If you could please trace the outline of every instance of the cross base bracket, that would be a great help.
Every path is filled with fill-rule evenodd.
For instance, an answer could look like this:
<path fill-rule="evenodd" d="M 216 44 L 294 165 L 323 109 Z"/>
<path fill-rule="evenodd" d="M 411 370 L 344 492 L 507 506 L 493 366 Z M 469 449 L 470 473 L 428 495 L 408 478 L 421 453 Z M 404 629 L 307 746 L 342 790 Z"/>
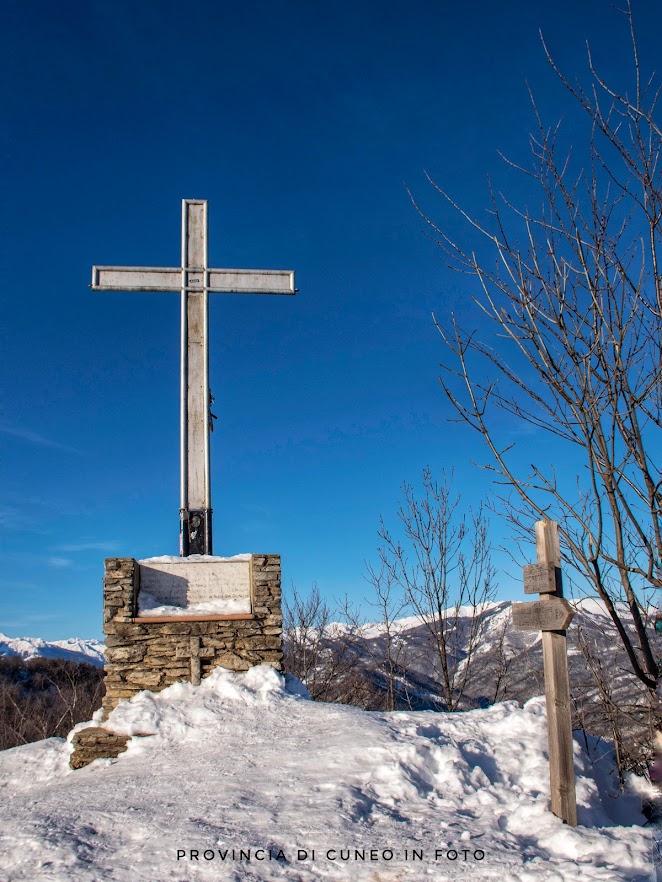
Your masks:
<path fill-rule="evenodd" d="M 180 555 L 184 557 L 196 554 L 212 555 L 212 509 L 180 509 Z"/>

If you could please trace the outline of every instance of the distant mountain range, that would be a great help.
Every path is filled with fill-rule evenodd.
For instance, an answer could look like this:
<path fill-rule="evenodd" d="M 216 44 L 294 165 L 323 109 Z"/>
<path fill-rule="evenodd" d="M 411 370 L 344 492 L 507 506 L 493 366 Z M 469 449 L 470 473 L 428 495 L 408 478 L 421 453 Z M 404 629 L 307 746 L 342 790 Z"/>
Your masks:
<path fill-rule="evenodd" d="M 634 736 L 651 713 L 648 693 L 634 677 L 619 639 L 603 604 L 595 599 L 571 601 L 576 613 L 568 631 L 568 656 L 574 713 L 593 733 L 610 736 L 609 728 L 604 719 L 605 698 L 629 717 L 638 717 L 638 722 L 624 726 Z M 510 602 L 495 602 L 484 606 L 482 634 L 471 663 L 473 671 L 464 706 L 485 707 L 497 700 L 517 699 L 520 703 L 544 692 L 541 635 L 538 631 L 522 632 L 512 629 Z M 438 661 L 430 653 L 429 635 L 420 618 L 411 616 L 395 622 L 392 631 L 397 634 L 399 660 L 396 689 L 401 707 L 405 703 L 414 709 L 440 709 Z M 51 642 L 38 638 L 10 638 L 0 633 L 0 656 L 58 658 L 100 666 L 104 665 L 104 645 L 101 641 L 76 638 Z M 359 656 L 359 665 L 373 681 L 377 692 L 385 691 L 384 667 L 378 662 L 386 656 L 384 625 L 372 624 L 363 626 L 361 640 L 352 642 L 352 652 Z M 467 662 L 465 640 L 473 610 L 463 607 L 459 610 L 458 639 L 454 644 L 455 664 L 461 668 Z M 327 629 L 324 642 L 329 646 L 344 639 L 348 629 L 344 624 L 334 624 Z M 662 639 L 654 637 L 656 655 L 662 659 Z"/>
<path fill-rule="evenodd" d="M 12 638 L 0 633 L 0 656 L 9 656 L 27 659 L 38 657 L 53 659 L 60 658 L 74 662 L 91 664 L 97 666 L 103 666 L 105 649 L 103 643 L 95 639 L 87 640 L 79 638 L 70 638 L 66 640 L 48 642 L 40 638 Z"/>
<path fill-rule="evenodd" d="M 494 654 L 495 644 L 500 643 L 500 657 L 506 656 L 510 667 L 524 667 L 529 675 L 534 670 L 542 672 L 542 665 L 531 657 L 541 655 L 541 633 L 536 631 L 526 632 L 514 631 L 511 625 L 511 602 L 487 603 L 483 608 L 484 622 L 480 644 L 476 650 L 476 662 L 480 657 L 487 666 Z M 585 662 L 577 641 L 578 626 L 583 630 L 586 642 L 612 674 L 621 674 L 629 668 L 626 658 L 604 605 L 597 599 L 570 600 L 577 613 L 568 632 L 568 645 L 571 668 L 585 668 Z M 12 638 L 0 633 L 0 656 L 7 655 L 27 659 L 36 657 L 57 658 L 103 666 L 105 650 L 104 642 L 93 639 L 72 638 L 58 641 L 49 641 L 32 637 Z M 426 631 L 425 625 L 417 615 L 396 620 L 391 630 L 414 648 Z M 362 626 L 363 638 L 375 647 L 384 641 L 384 625 L 377 623 Z M 348 630 L 346 625 L 336 623 L 330 626 L 327 633 L 330 638 L 339 637 Z M 459 609 L 460 620 L 473 616 L 473 609 L 463 607 Z M 511 693 L 518 678 L 511 669 Z M 457 649 L 461 659 L 464 648 L 460 639 Z M 628 613 L 623 603 L 623 620 L 628 622 Z M 662 650 L 662 641 L 657 637 L 658 649 Z"/>
<path fill-rule="evenodd" d="M 504 669 L 500 698 L 515 698 L 521 701 L 544 691 L 542 657 L 542 635 L 540 631 L 515 631 L 512 626 L 511 602 L 495 602 L 483 606 L 483 623 L 479 642 L 474 651 L 472 665 L 480 675 L 473 677 L 473 687 L 469 691 L 481 703 L 480 699 L 494 700 L 494 696 L 480 692 L 482 686 L 494 683 L 498 668 Z M 623 688 L 632 689 L 635 684 L 625 652 L 603 603 L 595 599 L 570 600 L 576 614 L 568 630 L 568 657 L 571 682 L 594 685 L 589 670 L 589 662 L 602 668 L 609 687 L 617 695 Z M 404 655 L 409 657 L 409 668 L 417 672 L 424 682 L 431 673 L 428 658 L 416 650 L 426 646 L 426 627 L 417 616 L 397 621 L 394 630 L 407 645 Z M 464 607 L 459 610 L 458 639 L 456 643 L 456 659 L 461 669 L 466 660 L 466 645 L 473 609 Z M 383 625 L 371 625 L 364 632 L 365 637 L 376 643 L 384 641 Z M 629 619 L 629 611 L 624 604 L 616 604 L 626 624 Z M 658 654 L 662 657 L 662 640 L 652 637 Z"/>
<path fill-rule="evenodd" d="M 596 599 L 570 600 L 576 614 L 566 632 L 573 726 L 617 743 L 622 756 L 628 755 L 626 766 L 643 770 L 651 731 L 659 724 L 659 708 L 654 697 L 634 675 L 620 639 L 603 603 Z M 485 707 L 497 701 L 516 699 L 520 704 L 545 692 L 542 653 L 542 635 L 540 631 L 515 631 L 512 626 L 512 610 L 510 602 L 497 602 L 484 606 L 481 636 L 471 661 L 471 674 L 461 708 Z M 402 649 L 395 691 L 401 708 L 405 702 L 415 709 L 443 710 L 439 687 L 440 677 L 439 664 L 431 647 L 429 631 L 417 616 L 399 621 L 393 631 L 397 633 Z M 461 608 L 459 612 L 453 664 L 460 672 L 467 663 L 467 640 L 473 608 Z M 370 645 L 365 647 L 365 653 L 371 660 L 385 657 L 384 625 L 372 625 L 363 632 Z M 651 632 L 654 655 L 662 662 L 662 638 Z M 616 604 L 624 623 L 631 621 L 626 604 Z M 382 689 L 386 688 L 383 664 L 375 677 Z M 626 625 L 636 646 L 634 627 Z"/>

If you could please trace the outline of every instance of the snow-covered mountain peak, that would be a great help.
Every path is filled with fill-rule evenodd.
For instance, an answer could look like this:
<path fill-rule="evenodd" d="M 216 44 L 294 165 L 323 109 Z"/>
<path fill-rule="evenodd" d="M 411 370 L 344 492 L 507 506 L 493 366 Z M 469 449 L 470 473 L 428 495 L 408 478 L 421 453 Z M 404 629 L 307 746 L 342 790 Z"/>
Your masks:
<path fill-rule="evenodd" d="M 71 638 L 59 641 L 46 641 L 40 638 L 25 637 L 21 638 L 12 638 L 0 633 L 0 656 L 5 655 L 28 659 L 36 657 L 51 658 L 57 658 L 100 666 L 104 665 L 104 643 L 94 639 Z"/>

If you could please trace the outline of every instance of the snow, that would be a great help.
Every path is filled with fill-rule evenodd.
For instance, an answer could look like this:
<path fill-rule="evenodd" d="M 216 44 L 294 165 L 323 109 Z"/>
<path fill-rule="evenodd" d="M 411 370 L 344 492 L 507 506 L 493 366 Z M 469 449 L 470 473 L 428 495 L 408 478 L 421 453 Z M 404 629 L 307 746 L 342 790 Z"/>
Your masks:
<path fill-rule="evenodd" d="M 217 562 L 240 561 L 247 561 L 251 559 L 253 555 L 249 553 L 242 553 L 229 557 L 222 557 L 210 555 L 195 554 L 185 557 L 169 555 L 162 555 L 139 560 L 138 564 L 163 563 L 175 563 L 188 564 L 192 562 Z"/>
<path fill-rule="evenodd" d="M 142 617 L 157 616 L 223 615 L 237 613 L 251 613 L 250 599 L 229 599 L 221 598 L 190 604 L 186 606 L 163 605 L 161 600 L 155 597 L 145 590 L 141 590 L 138 596 L 139 606 L 138 615 Z"/>
<path fill-rule="evenodd" d="M 134 736 L 126 753 L 73 772 L 67 767 L 71 744 L 55 738 L 0 753 L 0 877 L 7 882 L 38 880 L 45 882 L 202 882 L 206 880 L 270 882 L 450 880 L 521 882 L 652 882 L 652 833 L 643 828 L 637 797 L 614 797 L 613 770 L 605 763 L 593 767 L 580 741 L 575 742 L 579 827 L 570 829 L 550 813 L 544 699 L 534 698 L 522 708 L 512 701 L 461 714 L 422 712 L 369 713 L 351 706 L 311 702 L 300 682 L 263 664 L 240 675 L 218 668 L 197 687 L 181 682 L 157 694 L 143 692 L 116 708 L 106 726 Z"/>

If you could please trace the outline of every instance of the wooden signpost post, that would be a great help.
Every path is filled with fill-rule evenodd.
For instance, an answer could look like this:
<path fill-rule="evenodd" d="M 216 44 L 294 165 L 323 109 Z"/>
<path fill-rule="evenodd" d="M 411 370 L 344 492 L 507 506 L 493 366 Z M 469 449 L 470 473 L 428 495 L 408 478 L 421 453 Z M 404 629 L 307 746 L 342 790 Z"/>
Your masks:
<path fill-rule="evenodd" d="M 530 603 L 512 603 L 513 627 L 518 630 L 541 630 L 549 744 L 551 801 L 552 812 L 571 826 L 577 826 L 577 818 L 569 680 L 568 671 L 566 629 L 574 614 L 570 605 L 562 596 L 561 558 L 557 523 L 553 521 L 540 521 L 535 524 L 537 556 L 538 563 L 524 567 L 524 593 L 540 593 L 540 600 Z"/>

